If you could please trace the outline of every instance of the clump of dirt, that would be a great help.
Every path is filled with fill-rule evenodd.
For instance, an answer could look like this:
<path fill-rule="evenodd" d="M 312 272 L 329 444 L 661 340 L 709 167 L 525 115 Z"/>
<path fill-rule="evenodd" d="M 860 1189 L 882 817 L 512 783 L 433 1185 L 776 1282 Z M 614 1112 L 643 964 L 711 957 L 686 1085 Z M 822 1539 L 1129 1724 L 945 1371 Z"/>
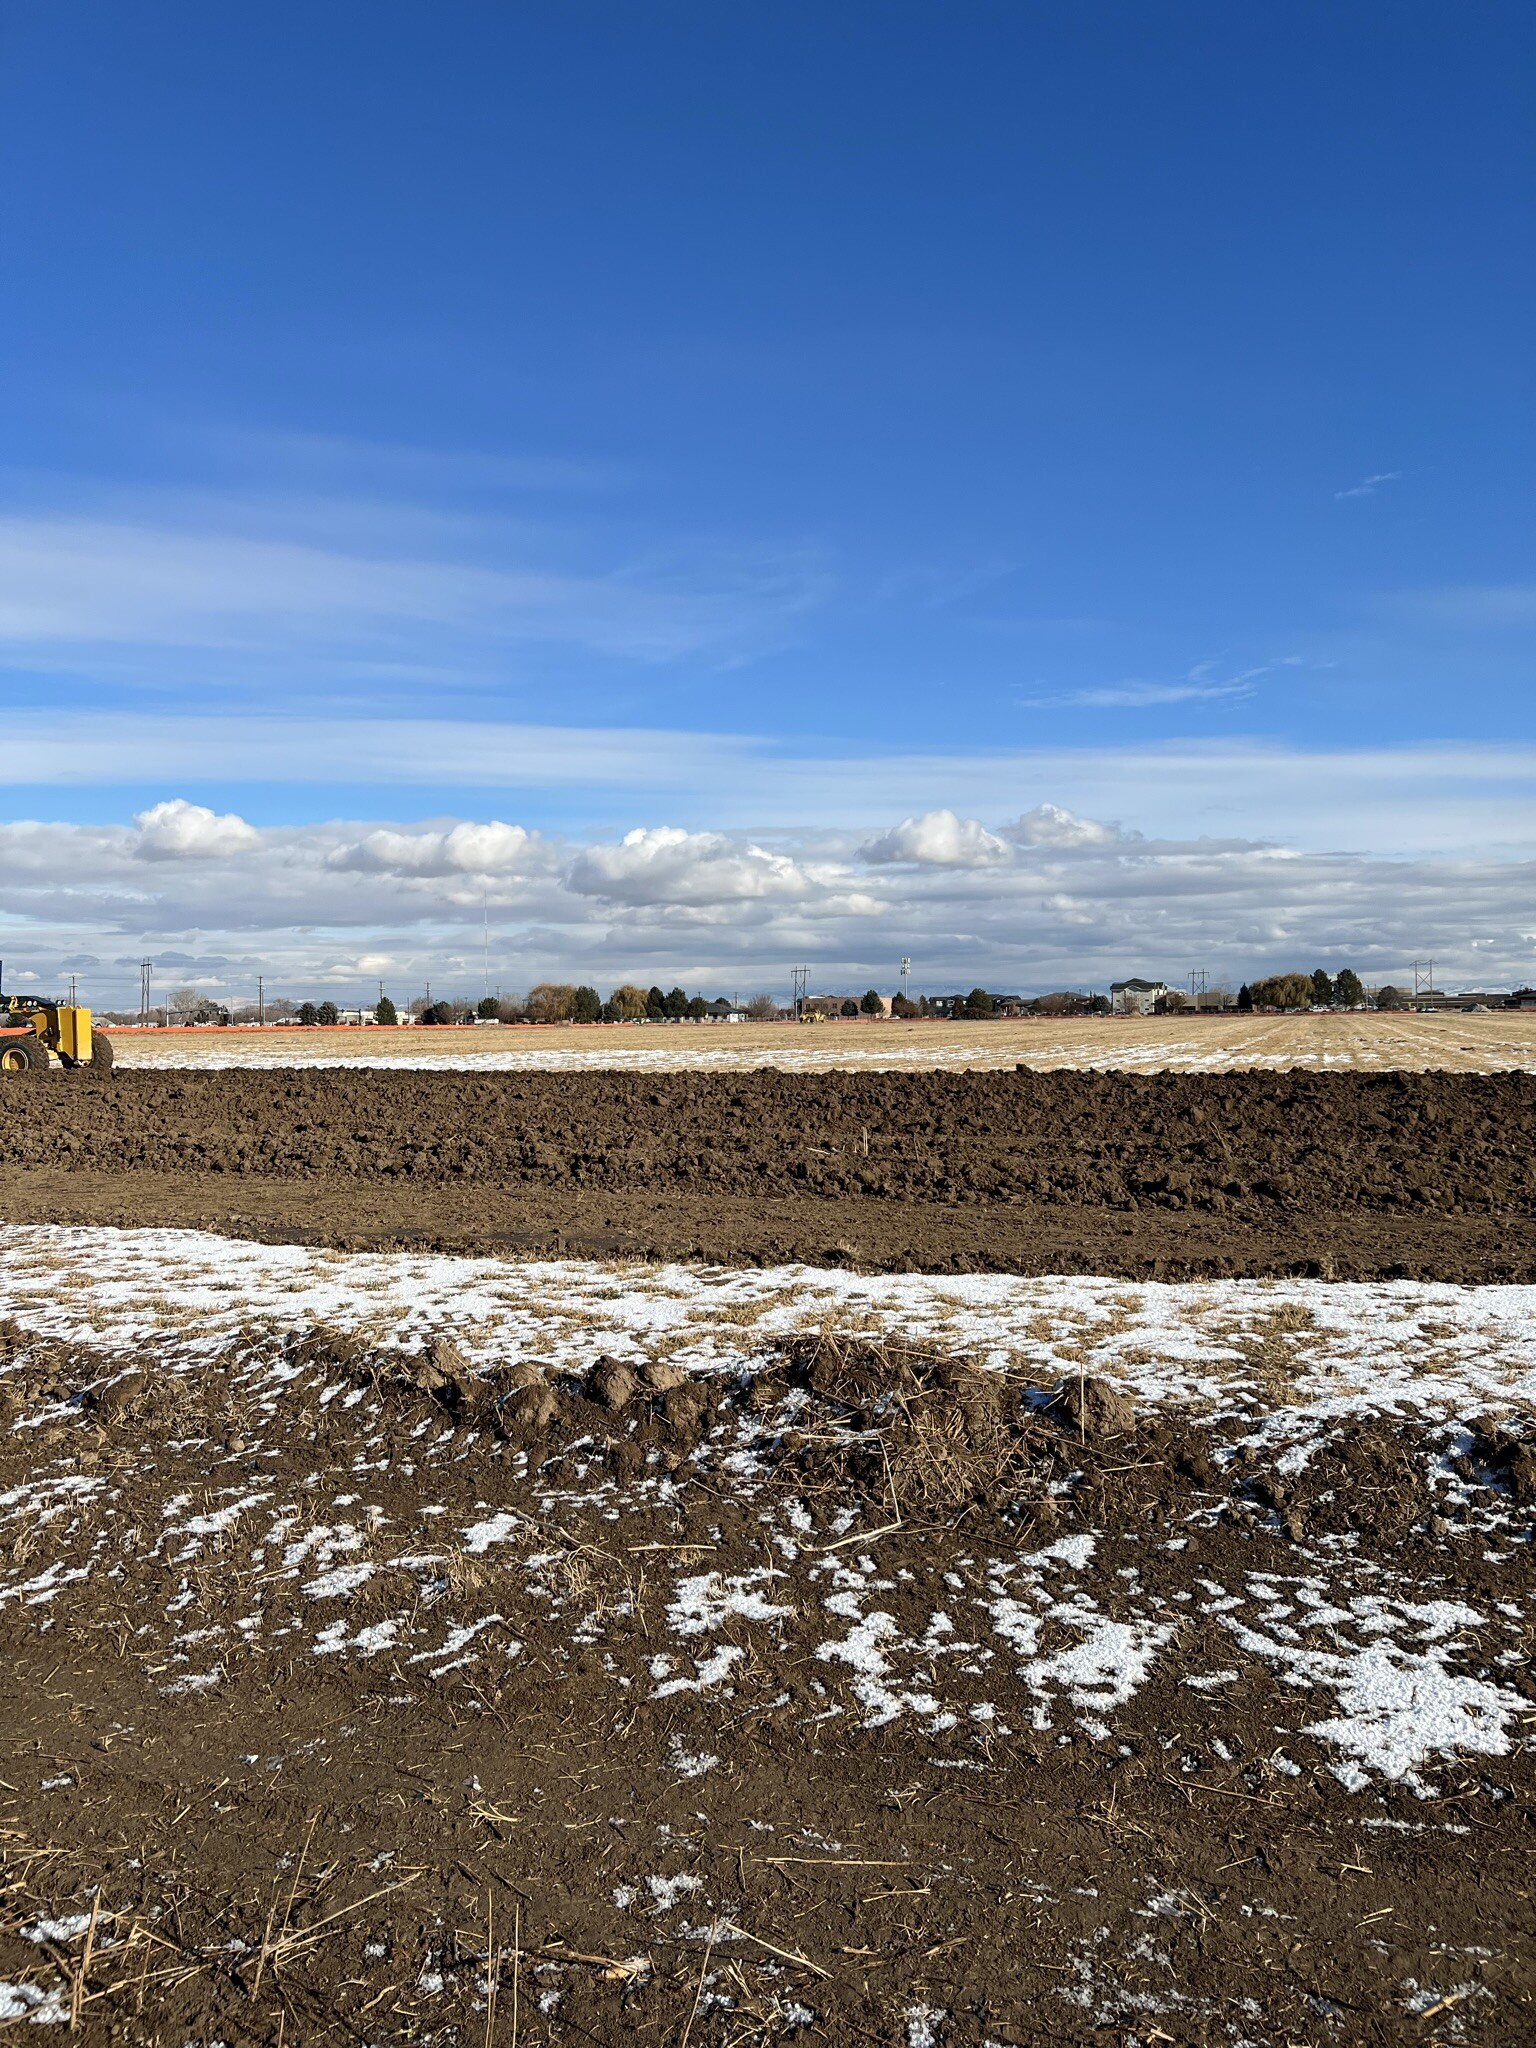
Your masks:
<path fill-rule="evenodd" d="M 413 1351 L 336 1332 L 250 1329 L 228 1352 L 145 1350 L 128 1359 L 0 1331 L 0 1707 L 9 1736 L 0 1830 L 0 2011 L 132 2041 L 503 2041 L 549 2043 L 648 2035 L 709 2048 L 809 2039 L 885 2042 L 1504 2042 L 1524 2037 L 1536 1989 L 1528 1839 L 1534 1798 L 1531 1435 L 1521 1419 L 1169 1410 L 1089 1374 L 1048 1387 L 965 1358 L 835 1337 L 765 1346 L 748 1366 L 702 1374 L 634 1355 L 486 1373 L 451 1343 Z"/>

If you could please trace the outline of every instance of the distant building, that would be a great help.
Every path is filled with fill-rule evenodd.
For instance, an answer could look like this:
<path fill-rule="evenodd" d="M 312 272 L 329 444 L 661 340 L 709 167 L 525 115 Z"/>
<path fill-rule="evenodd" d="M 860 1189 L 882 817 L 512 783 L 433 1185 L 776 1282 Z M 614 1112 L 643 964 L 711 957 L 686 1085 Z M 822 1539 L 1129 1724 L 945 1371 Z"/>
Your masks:
<path fill-rule="evenodd" d="M 1124 981 L 1113 982 L 1110 987 L 1111 1005 L 1115 1014 L 1151 1015 L 1160 999 L 1165 999 L 1169 993 L 1168 984 L 1135 977 Z"/>

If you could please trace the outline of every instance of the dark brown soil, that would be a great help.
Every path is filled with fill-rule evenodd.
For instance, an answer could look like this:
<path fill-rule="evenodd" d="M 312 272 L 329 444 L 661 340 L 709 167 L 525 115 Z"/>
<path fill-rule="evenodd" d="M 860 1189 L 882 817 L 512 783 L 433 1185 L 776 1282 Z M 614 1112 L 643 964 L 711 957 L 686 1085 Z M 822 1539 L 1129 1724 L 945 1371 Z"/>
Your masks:
<path fill-rule="evenodd" d="M 0 1081 L 0 1217 L 20 1221 L 185 1223 L 262 1237 L 343 1245 L 422 1244 L 449 1250 L 545 1248 L 763 1262 L 798 1260 L 896 1269 L 1091 1272 L 1133 1278 L 1307 1273 L 1336 1278 L 1536 1279 L 1536 1077 L 1525 1075 L 950 1073 L 476 1076 L 333 1071 L 10 1076 Z"/>
<path fill-rule="evenodd" d="M 1536 1699 L 1531 1670 L 1533 1451 L 1521 1428 L 1337 1419 L 1298 1474 L 1263 1446 L 1263 1416 L 1140 1415 L 1092 1380 L 1041 1391 L 956 1360 L 805 1344 L 709 1381 L 600 1359 L 579 1379 L 517 1367 L 488 1385 L 446 1343 L 420 1355 L 254 1331 L 233 1355 L 110 1359 L 0 1329 L 0 1712 L 7 1735 L 1 1813 L 0 2012 L 76 2018 L 88 2037 L 129 2042 L 689 2043 L 708 2048 L 792 2040 L 883 2044 L 1510 2044 L 1536 2035 L 1532 1753 L 1516 1736 L 1508 1754 L 1434 1755 L 1398 1779 L 1371 1767 L 1346 1791 L 1336 1744 L 1306 1730 L 1336 1706 L 1328 1686 L 1278 1674 L 1221 1617 L 1287 1635 L 1288 1587 L 1323 1587 L 1336 1606 L 1319 1642 L 1370 1641 L 1382 1615 L 1474 1610 L 1445 1667 Z M 980 1618 L 993 1592 L 1089 1534 L 1095 1562 L 1056 1566 L 1104 1617 L 1168 1617 L 1156 1667 L 1129 1699 L 1073 1700 L 1067 1681 L 1027 1675 Z M 889 1659 L 906 1638 L 911 1667 L 868 1690 L 858 1662 L 827 1646 L 863 1614 Z M 1073 1615 L 1043 1624 L 1042 1653 L 1073 1643 Z"/>

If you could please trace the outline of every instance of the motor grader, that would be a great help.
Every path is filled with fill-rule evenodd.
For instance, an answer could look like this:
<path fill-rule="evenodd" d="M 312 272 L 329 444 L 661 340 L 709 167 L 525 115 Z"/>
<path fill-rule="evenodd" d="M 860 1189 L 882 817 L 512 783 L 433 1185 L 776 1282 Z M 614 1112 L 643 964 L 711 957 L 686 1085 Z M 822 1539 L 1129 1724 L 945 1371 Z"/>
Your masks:
<path fill-rule="evenodd" d="M 109 1073 L 114 1062 L 111 1040 L 93 1029 L 90 1009 L 68 1002 L 0 992 L 0 1075 L 48 1070 L 52 1054 L 67 1068 Z"/>

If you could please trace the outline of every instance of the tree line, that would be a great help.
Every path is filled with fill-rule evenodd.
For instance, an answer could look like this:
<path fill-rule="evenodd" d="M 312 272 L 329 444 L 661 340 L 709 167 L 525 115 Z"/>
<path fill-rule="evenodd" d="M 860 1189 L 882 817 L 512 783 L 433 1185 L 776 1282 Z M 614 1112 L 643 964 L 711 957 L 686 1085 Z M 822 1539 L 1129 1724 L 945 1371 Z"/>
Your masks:
<path fill-rule="evenodd" d="M 1355 970 L 1345 967 L 1335 977 L 1319 966 L 1310 974 L 1295 972 L 1263 978 L 1241 987 L 1237 999 L 1237 1009 L 1271 1008 L 1297 1010 L 1319 1007 L 1357 1008 L 1367 1003 L 1367 992 Z M 1377 1006 L 1392 1007 L 1381 1000 L 1387 996 L 1400 1000 L 1400 991 L 1384 988 L 1377 993 Z"/>
<path fill-rule="evenodd" d="M 733 1008 L 723 995 L 711 1002 L 682 988 L 620 984 L 604 1000 L 592 985 L 539 982 L 524 995 L 487 996 L 478 1001 L 418 998 L 407 1006 L 407 1015 L 424 1026 L 485 1022 L 550 1024 L 649 1021 L 700 1021 Z M 1333 976 L 1322 967 L 1260 978 L 1240 986 L 1236 1008 L 1294 1011 L 1316 1008 L 1402 1007 L 1413 999 L 1408 991 L 1387 984 L 1370 994 L 1354 969 L 1346 967 Z M 228 1008 L 193 988 L 182 988 L 148 1013 L 148 1021 L 166 1024 L 243 1024 L 259 1021 L 255 1003 Z M 976 1021 L 996 1016 L 1004 1000 L 978 986 L 962 997 L 910 999 L 903 991 L 890 998 L 890 1015 L 898 1020 L 934 1016 Z M 269 997 L 260 1012 L 264 1021 L 314 1027 L 335 1026 L 341 1018 L 337 1003 Z M 883 1016 L 886 1004 L 872 987 L 860 997 L 814 996 L 803 1003 L 806 1014 L 850 1018 Z M 1022 1003 L 1010 997 L 1007 1004 L 1033 1015 L 1109 1012 L 1108 998 L 1060 991 Z M 792 1015 L 769 994 L 759 993 L 742 1006 L 748 1019 L 761 1022 Z M 393 1000 L 383 995 L 371 1009 L 375 1023 L 398 1024 L 401 1015 Z M 1187 1006 L 1191 1000 L 1170 990 L 1167 1007 Z M 122 1012 L 119 1021 L 132 1022 L 136 1013 Z"/>
<path fill-rule="evenodd" d="M 628 983 L 615 987 L 605 1001 L 591 985 L 540 982 L 523 996 L 484 997 L 476 1005 L 460 1002 L 423 1003 L 411 1009 L 422 1024 L 449 1024 L 476 1021 L 549 1024 L 641 1021 L 700 1021 L 735 1007 L 724 995 L 711 1002 L 676 985 L 670 991 Z M 743 1006 L 746 1015 L 755 1021 L 774 1019 L 781 1013 L 773 996 L 758 993 Z M 395 1021 L 394 1016 L 378 1016 L 377 1022 Z M 386 1000 L 378 1009 L 395 1007 Z"/>

